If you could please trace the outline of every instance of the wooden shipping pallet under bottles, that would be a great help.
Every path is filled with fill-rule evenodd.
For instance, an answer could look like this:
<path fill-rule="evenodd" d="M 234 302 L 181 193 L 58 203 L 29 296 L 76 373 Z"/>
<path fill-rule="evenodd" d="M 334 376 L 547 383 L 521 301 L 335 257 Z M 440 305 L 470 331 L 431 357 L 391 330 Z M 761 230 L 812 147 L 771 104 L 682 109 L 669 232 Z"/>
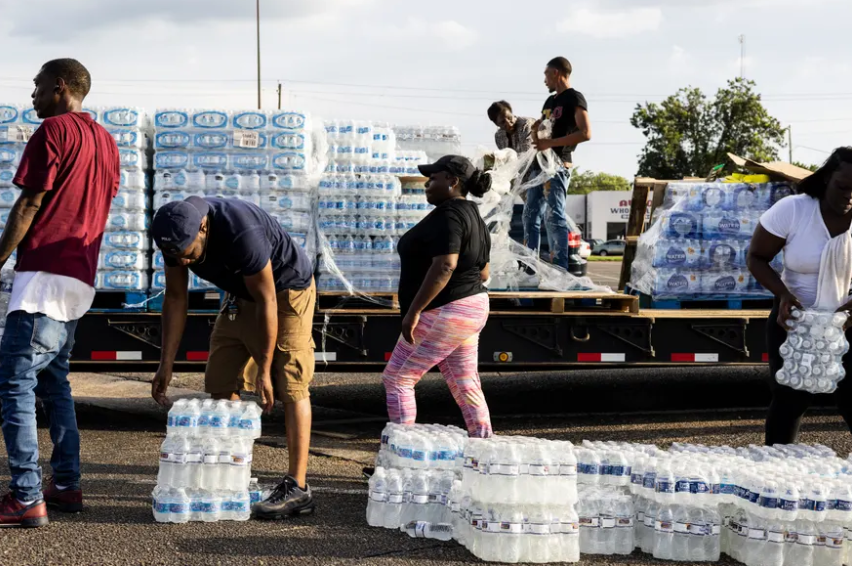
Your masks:
<path fill-rule="evenodd" d="M 500 292 L 489 292 L 491 313 L 530 314 L 600 313 L 615 314 L 637 314 L 639 310 L 639 297 L 616 293 L 535 291 L 515 292 L 510 291 Z M 371 292 L 351 294 L 343 291 L 320 292 L 318 296 L 318 312 L 355 312 L 361 310 L 390 310 L 398 308 L 398 296 L 394 293 Z"/>

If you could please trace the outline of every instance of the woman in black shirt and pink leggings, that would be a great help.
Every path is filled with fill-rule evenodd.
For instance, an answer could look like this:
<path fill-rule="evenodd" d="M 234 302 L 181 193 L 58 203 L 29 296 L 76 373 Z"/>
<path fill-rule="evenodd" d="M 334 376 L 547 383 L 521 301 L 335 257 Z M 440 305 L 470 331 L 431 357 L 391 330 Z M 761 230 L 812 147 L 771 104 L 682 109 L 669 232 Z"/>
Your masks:
<path fill-rule="evenodd" d="M 484 283 L 489 278 L 490 242 L 489 231 L 479 213 L 477 205 L 465 198 L 469 194 L 480 197 L 491 188 L 491 176 L 476 169 L 465 157 L 445 156 L 433 164 L 420 166 L 421 173 L 430 179 L 426 184 L 427 201 L 437 207 L 399 240 L 398 249 L 401 261 L 401 274 L 398 294 L 402 319 L 402 333 L 383 375 L 390 421 L 397 423 L 414 424 L 416 416 L 414 387 L 423 375 L 433 367 L 438 366 L 463 414 L 470 436 L 484 438 L 492 436 L 490 417 L 478 374 L 478 339 L 488 317 L 489 301 Z"/>

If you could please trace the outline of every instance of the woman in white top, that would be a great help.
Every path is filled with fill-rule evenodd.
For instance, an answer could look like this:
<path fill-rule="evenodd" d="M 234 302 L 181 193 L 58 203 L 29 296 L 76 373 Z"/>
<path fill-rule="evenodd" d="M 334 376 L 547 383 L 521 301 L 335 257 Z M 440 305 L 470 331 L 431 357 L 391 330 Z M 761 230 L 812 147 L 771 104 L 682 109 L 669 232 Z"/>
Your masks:
<path fill-rule="evenodd" d="M 778 350 L 786 339 L 785 321 L 790 318 L 792 307 L 808 308 L 813 306 L 817 298 L 819 274 L 822 253 L 830 239 L 849 231 L 852 220 L 852 148 L 837 148 L 817 172 L 799 183 L 797 195 L 782 199 L 762 215 L 753 237 L 747 258 L 750 271 L 758 282 L 775 296 L 775 304 L 767 326 L 767 340 L 772 398 L 766 424 L 765 439 L 766 445 L 795 443 L 801 419 L 814 398 L 813 394 L 780 385 L 773 378 L 784 363 Z M 847 355 L 843 360 L 848 377 L 839 383 L 835 395 L 838 411 L 852 430 L 852 356 Z M 784 269 L 781 277 L 770 267 L 770 262 L 783 249 Z M 837 310 L 849 311 L 852 304 L 846 303 Z M 847 339 L 852 338 L 852 333 L 847 332 Z"/>

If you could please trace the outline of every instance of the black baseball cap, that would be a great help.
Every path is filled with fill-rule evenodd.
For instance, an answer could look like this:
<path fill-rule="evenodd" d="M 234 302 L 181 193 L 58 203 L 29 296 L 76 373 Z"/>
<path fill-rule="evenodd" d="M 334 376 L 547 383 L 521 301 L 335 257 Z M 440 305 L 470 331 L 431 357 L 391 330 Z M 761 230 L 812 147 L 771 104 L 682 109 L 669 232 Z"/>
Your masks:
<path fill-rule="evenodd" d="M 442 157 L 433 164 L 419 165 L 418 169 L 423 176 L 428 177 L 435 173 L 442 172 L 448 173 L 458 178 L 464 182 L 470 179 L 476 170 L 473 164 L 466 157 L 455 155 L 449 155 Z"/>
<path fill-rule="evenodd" d="M 209 213 L 210 207 L 202 197 L 192 196 L 185 200 L 169 202 L 158 209 L 154 216 L 151 227 L 151 234 L 157 246 L 165 253 L 171 255 L 179 254 L 188 248 L 196 239 L 200 230 L 203 218 Z"/>

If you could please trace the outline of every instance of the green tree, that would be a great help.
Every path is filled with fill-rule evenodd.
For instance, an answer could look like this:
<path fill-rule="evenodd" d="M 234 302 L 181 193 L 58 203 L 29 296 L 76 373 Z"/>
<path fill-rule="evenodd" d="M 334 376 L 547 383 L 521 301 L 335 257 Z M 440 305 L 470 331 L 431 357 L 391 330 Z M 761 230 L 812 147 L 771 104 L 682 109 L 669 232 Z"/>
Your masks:
<path fill-rule="evenodd" d="M 662 179 L 678 179 L 688 176 L 705 177 L 714 166 L 727 161 L 727 152 L 761 162 L 777 160 L 777 149 L 784 146 L 784 130 L 777 119 L 769 115 L 762 104 L 760 95 L 754 91 L 755 82 L 740 78 L 729 80 L 727 87 L 720 89 L 711 100 L 698 88 L 683 88 L 659 104 L 649 103 L 637 105 L 631 120 L 632 125 L 641 130 L 646 139 L 646 144 L 639 158 L 638 175 Z"/>
<path fill-rule="evenodd" d="M 630 181 L 624 177 L 603 173 L 595 173 L 591 171 L 584 171 L 574 170 L 572 173 L 567 194 L 587 194 L 596 191 L 627 191 L 632 189 Z"/>
<path fill-rule="evenodd" d="M 811 164 L 806 164 L 802 162 L 797 161 L 793 161 L 793 165 L 809 170 L 815 173 L 820 166 L 819 165 Z"/>

